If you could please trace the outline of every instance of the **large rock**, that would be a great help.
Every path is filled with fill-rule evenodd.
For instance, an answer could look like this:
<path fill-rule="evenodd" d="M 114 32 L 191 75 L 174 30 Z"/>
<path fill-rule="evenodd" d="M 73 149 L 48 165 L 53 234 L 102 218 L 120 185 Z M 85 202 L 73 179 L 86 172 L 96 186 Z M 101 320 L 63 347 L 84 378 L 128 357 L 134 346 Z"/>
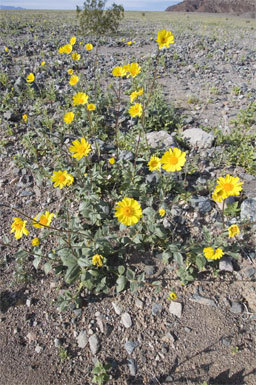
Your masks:
<path fill-rule="evenodd" d="M 162 130 L 162 131 L 151 132 L 146 134 L 147 140 L 148 143 L 151 148 L 166 148 L 171 147 L 176 145 L 175 138 L 171 135 L 167 133 L 168 132 Z"/>
<path fill-rule="evenodd" d="M 256 221 L 256 197 L 254 198 L 249 198 L 244 200 L 241 205 L 241 209 L 240 216 L 242 220 L 248 220 L 254 222 Z"/>
<path fill-rule="evenodd" d="M 214 140 L 214 136 L 211 134 L 206 132 L 199 128 L 190 128 L 186 130 L 182 134 L 185 139 L 187 139 L 190 145 L 193 146 L 197 147 L 201 149 L 204 148 L 211 148 Z"/>

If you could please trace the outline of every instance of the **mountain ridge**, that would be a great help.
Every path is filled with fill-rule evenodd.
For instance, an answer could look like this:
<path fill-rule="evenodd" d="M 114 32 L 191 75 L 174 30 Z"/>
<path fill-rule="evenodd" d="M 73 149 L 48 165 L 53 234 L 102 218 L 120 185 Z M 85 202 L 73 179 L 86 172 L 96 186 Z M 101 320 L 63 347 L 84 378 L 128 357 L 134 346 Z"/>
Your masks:
<path fill-rule="evenodd" d="M 240 14 L 250 12 L 256 12 L 256 0 L 185 0 L 180 3 L 169 7 L 165 11 L 176 12 L 198 12 L 219 13 L 233 13 Z"/>

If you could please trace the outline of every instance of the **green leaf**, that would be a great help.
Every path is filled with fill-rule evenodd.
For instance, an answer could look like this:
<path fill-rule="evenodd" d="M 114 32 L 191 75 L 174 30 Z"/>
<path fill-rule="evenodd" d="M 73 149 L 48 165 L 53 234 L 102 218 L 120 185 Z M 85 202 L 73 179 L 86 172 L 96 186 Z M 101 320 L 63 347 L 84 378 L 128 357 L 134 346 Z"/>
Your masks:
<path fill-rule="evenodd" d="M 119 265 L 121 266 L 118 266 L 118 273 L 119 275 L 123 275 L 125 271 L 125 267 L 123 265 Z"/>
<path fill-rule="evenodd" d="M 73 256 L 65 256 L 61 257 L 62 262 L 64 266 L 70 267 L 74 267 L 72 266 L 77 265 L 77 259 Z M 70 251 L 69 252 L 70 254 Z"/>
<path fill-rule="evenodd" d="M 149 218 L 147 219 L 152 219 L 154 218 L 156 213 L 155 210 L 150 207 L 147 207 L 147 208 L 143 210 L 143 214 L 147 216 Z"/>
<path fill-rule="evenodd" d="M 166 237 L 166 233 L 164 229 L 165 228 L 156 227 L 155 230 L 155 235 L 159 237 L 160 238 L 164 238 Z"/>
<path fill-rule="evenodd" d="M 130 286 L 131 292 L 136 292 L 138 290 L 139 284 L 136 282 L 130 282 Z"/>
<path fill-rule="evenodd" d="M 81 267 L 87 267 L 91 265 L 91 261 L 89 262 L 87 258 L 80 258 L 77 260 L 77 264 Z"/>
<path fill-rule="evenodd" d="M 125 289 L 127 283 L 127 279 L 126 277 L 122 275 L 123 276 L 118 277 L 117 281 L 116 282 L 116 289 L 117 293 L 118 293 Z"/>
<path fill-rule="evenodd" d="M 36 256 L 33 261 L 33 267 L 34 265 L 35 269 L 38 269 L 39 263 L 40 265 L 41 257 L 42 256 Z"/>
<path fill-rule="evenodd" d="M 174 259 L 178 264 L 182 265 L 183 263 L 183 259 L 182 254 L 178 252 L 174 252 L 173 255 Z"/>
<path fill-rule="evenodd" d="M 80 271 L 80 267 L 76 264 L 77 265 L 72 265 L 72 267 L 69 267 L 67 271 L 66 272 L 65 277 L 65 281 L 69 284 L 73 283 L 79 276 Z"/>
<path fill-rule="evenodd" d="M 199 254 L 199 255 L 196 256 L 195 262 L 197 267 L 198 267 L 199 271 L 202 271 L 204 269 L 206 262 L 206 261 L 205 257 Z"/>
<path fill-rule="evenodd" d="M 127 279 L 130 281 L 130 280 L 134 280 L 135 278 L 135 274 L 132 270 L 128 268 L 126 274 Z"/>
<path fill-rule="evenodd" d="M 52 270 L 52 266 L 51 262 L 48 262 L 43 265 L 43 269 L 45 273 L 46 274 L 47 274 Z"/>

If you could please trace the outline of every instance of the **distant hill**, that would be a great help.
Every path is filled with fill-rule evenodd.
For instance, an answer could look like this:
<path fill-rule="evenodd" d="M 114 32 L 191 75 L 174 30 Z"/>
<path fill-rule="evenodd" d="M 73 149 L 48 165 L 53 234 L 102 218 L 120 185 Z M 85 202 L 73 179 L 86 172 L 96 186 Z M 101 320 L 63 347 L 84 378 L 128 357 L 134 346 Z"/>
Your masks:
<path fill-rule="evenodd" d="M 232 13 L 241 14 L 251 12 L 256 12 L 256 0 L 185 0 L 178 4 L 168 7 L 165 11 L 182 12 L 198 12 L 219 13 Z"/>
<path fill-rule="evenodd" d="M 26 8 L 17 7 L 9 6 L 0 5 L 0 9 L 5 10 L 22 10 Z"/>

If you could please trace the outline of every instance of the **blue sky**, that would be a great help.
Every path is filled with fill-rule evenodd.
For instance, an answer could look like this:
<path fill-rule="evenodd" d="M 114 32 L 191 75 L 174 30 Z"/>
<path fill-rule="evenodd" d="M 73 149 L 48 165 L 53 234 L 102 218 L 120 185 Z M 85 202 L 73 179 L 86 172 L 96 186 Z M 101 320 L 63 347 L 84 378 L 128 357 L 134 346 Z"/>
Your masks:
<path fill-rule="evenodd" d="M 76 9 L 76 5 L 82 6 L 84 0 L 43 0 L 0 0 L 0 5 L 20 7 L 28 9 Z M 112 0 L 114 1 L 108 0 L 107 5 L 111 5 L 113 2 L 120 4 L 124 6 L 125 10 L 150 11 L 163 11 L 169 6 L 180 2 L 183 0 L 158 0 L 160 1 L 152 0 Z"/>

